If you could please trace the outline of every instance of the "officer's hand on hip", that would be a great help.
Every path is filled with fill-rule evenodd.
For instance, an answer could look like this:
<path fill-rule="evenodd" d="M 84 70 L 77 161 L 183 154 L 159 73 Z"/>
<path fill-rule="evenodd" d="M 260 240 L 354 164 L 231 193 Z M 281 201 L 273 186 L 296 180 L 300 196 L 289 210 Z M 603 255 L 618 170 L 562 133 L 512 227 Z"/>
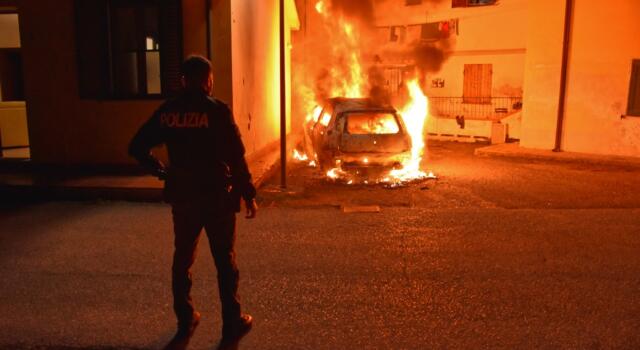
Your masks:
<path fill-rule="evenodd" d="M 249 201 L 245 201 L 246 209 L 246 214 L 245 218 L 250 219 L 256 218 L 258 207 L 255 199 L 253 199 Z"/>

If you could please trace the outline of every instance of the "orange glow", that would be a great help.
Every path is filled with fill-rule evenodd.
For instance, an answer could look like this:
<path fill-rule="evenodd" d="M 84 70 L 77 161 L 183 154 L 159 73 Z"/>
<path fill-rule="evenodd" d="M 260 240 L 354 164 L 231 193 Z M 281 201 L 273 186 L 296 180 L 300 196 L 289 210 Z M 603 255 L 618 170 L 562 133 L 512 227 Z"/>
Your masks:
<path fill-rule="evenodd" d="M 330 34 L 331 47 L 319 54 L 327 56 L 327 62 L 338 62 L 326 68 L 326 75 L 327 86 L 314 90 L 310 82 L 308 86 L 301 86 L 302 104 L 309 112 L 306 117 L 306 123 L 318 123 L 326 128 L 331 121 L 332 115 L 323 111 L 319 106 L 323 99 L 332 97 L 365 98 L 370 87 L 366 69 L 363 69 L 363 39 L 357 23 L 350 22 L 339 13 L 332 13 L 331 5 L 325 0 L 320 0 L 315 3 L 315 9 Z M 433 173 L 425 173 L 420 166 L 425 151 L 424 128 L 428 116 L 429 102 L 421 88 L 417 78 L 406 82 L 409 99 L 405 106 L 396 106 L 413 144 L 408 159 L 401 164 L 401 168 L 392 170 L 380 178 L 370 182 L 387 184 L 391 186 L 401 185 L 411 181 L 435 177 Z M 400 126 L 393 114 L 387 114 L 392 118 L 367 115 L 367 120 L 361 119 L 356 113 L 353 126 L 350 121 L 347 125 L 350 134 L 396 134 L 400 132 Z M 344 170 L 340 162 L 336 162 L 336 167 L 327 171 L 326 176 L 330 179 L 341 180 L 348 184 L 354 183 L 354 179 Z M 365 165 L 375 164 L 376 160 L 363 157 L 358 161 Z M 310 157 L 300 155 L 302 162 L 312 158 L 313 167 L 318 156 Z"/>
<path fill-rule="evenodd" d="M 335 96 L 351 98 L 358 98 L 365 97 L 363 93 L 366 87 L 366 82 L 361 63 L 361 54 L 359 46 L 359 36 L 353 25 L 347 22 L 344 18 L 340 18 L 338 24 L 341 30 L 344 35 L 340 36 L 343 40 L 335 43 L 333 50 L 334 56 L 343 56 L 347 57 L 347 66 L 346 71 L 341 67 L 333 67 L 331 70 L 332 81 L 334 84 L 331 91 L 331 95 Z"/>
<path fill-rule="evenodd" d="M 300 153 L 298 150 L 294 149 L 293 154 L 293 159 L 295 160 L 302 161 L 306 161 L 308 160 L 308 156 L 305 154 Z"/>
<path fill-rule="evenodd" d="M 427 174 L 421 170 L 420 165 L 425 150 L 424 135 L 424 128 L 426 120 L 428 116 L 429 106 L 428 100 L 421 88 L 417 79 L 413 79 L 407 83 L 410 99 L 409 103 L 400 110 L 402 117 L 412 141 L 411 158 L 403 164 L 403 168 L 391 171 L 385 182 L 389 182 L 394 183 L 411 181 L 412 180 L 434 177 L 432 173 Z"/>
<path fill-rule="evenodd" d="M 326 7 L 324 1 L 318 1 L 315 6 L 316 11 L 320 14 L 326 14 Z"/>
<path fill-rule="evenodd" d="M 397 123 L 394 115 L 390 113 L 348 113 L 347 131 L 351 134 L 361 135 L 374 134 L 396 134 L 400 131 L 398 123 Z"/>
<path fill-rule="evenodd" d="M 329 125 L 331 118 L 331 114 L 325 112 L 322 116 L 319 122 L 321 125 L 325 126 L 325 127 Z"/>

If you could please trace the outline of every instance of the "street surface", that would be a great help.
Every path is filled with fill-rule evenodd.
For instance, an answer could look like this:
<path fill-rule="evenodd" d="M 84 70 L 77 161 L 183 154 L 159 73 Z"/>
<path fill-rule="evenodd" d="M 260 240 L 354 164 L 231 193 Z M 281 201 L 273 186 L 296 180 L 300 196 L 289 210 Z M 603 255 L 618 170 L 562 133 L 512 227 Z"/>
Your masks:
<path fill-rule="evenodd" d="M 640 349 L 640 170 L 589 164 L 479 158 L 472 155 L 475 145 L 432 143 L 425 166 L 440 178 L 400 189 L 338 185 L 324 180 L 316 170 L 295 164 L 291 170 L 288 189 L 280 192 L 276 178 L 261 190 L 259 218 L 249 222 L 239 215 L 238 258 L 241 274 L 241 293 L 245 310 L 255 317 L 254 329 L 243 341 L 239 349 Z M 172 249 L 172 230 L 169 206 L 157 203 L 95 202 L 50 202 L 2 206 L 0 216 L 0 349 L 157 349 L 170 339 L 175 328 L 170 295 L 170 264 Z M 192 349 L 213 349 L 220 336 L 219 306 L 214 266 L 203 240 L 195 267 L 193 297 L 204 318 L 192 342 Z M 380 205 L 381 213 L 342 213 L 341 206 Z"/>

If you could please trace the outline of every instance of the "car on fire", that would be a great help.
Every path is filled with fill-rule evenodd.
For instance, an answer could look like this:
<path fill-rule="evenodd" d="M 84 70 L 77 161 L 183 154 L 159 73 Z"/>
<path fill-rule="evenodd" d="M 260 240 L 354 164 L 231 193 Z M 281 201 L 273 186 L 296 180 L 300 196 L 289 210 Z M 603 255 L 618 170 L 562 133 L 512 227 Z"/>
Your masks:
<path fill-rule="evenodd" d="M 411 138 L 401 117 L 394 107 L 379 104 L 368 98 L 331 98 L 321 106 L 316 107 L 312 116 L 306 121 L 304 144 L 306 153 L 314 158 L 322 169 L 340 168 L 347 171 L 351 170 L 381 168 L 379 169 L 400 168 L 411 155 Z"/>

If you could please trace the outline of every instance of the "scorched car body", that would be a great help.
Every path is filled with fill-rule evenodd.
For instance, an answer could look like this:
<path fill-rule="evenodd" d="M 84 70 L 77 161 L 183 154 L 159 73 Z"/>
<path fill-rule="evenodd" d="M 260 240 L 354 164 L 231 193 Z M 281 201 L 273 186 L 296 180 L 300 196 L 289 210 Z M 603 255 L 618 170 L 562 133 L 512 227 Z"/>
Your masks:
<path fill-rule="evenodd" d="M 411 144 L 411 139 L 401 118 L 393 107 L 376 104 L 371 99 L 359 98 L 332 98 L 315 110 L 315 115 L 305 124 L 305 146 L 307 154 L 314 157 L 323 169 L 338 167 L 347 170 L 351 168 L 399 168 L 404 161 L 410 158 Z"/>

